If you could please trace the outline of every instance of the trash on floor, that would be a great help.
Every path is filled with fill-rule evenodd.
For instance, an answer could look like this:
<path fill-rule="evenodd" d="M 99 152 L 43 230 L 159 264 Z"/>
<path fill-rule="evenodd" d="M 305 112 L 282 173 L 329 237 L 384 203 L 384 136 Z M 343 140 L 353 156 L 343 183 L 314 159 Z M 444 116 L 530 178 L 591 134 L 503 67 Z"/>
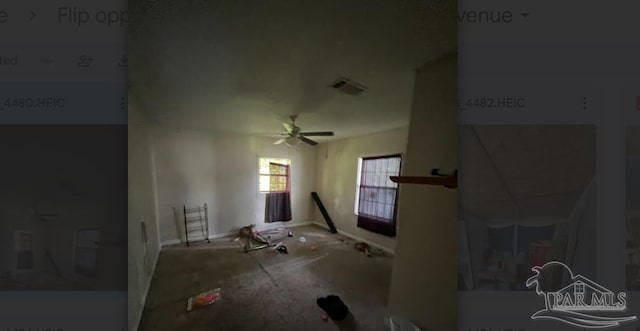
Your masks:
<path fill-rule="evenodd" d="M 220 287 L 210 291 L 203 292 L 199 294 L 189 298 L 187 304 L 187 313 L 194 309 L 204 307 L 212 304 L 221 298 L 220 293 Z"/>
<path fill-rule="evenodd" d="M 372 256 L 370 248 L 368 244 L 363 242 L 359 242 L 355 244 L 355 248 L 359 250 L 359 251 L 363 251 L 368 256 Z"/>
<path fill-rule="evenodd" d="M 273 242 L 284 239 L 291 236 L 293 234 L 286 228 L 277 228 L 279 229 L 267 230 L 263 231 L 259 233 L 264 239 L 270 243 Z"/>
<path fill-rule="evenodd" d="M 244 245 L 244 252 L 246 253 L 250 251 L 262 249 L 266 248 L 272 245 L 268 244 L 262 244 L 257 246 L 253 246 L 251 242 L 247 243 L 249 244 Z"/>
<path fill-rule="evenodd" d="M 306 243 L 306 238 L 304 237 L 300 237 L 299 240 L 301 243 Z"/>
<path fill-rule="evenodd" d="M 293 232 L 292 231 L 288 231 L 288 237 L 292 237 L 293 236 Z"/>
<path fill-rule="evenodd" d="M 282 253 L 287 254 L 288 254 L 288 251 L 286 246 L 282 245 L 280 246 L 279 246 L 277 250 Z"/>
<path fill-rule="evenodd" d="M 392 331 L 420 331 L 420 329 L 412 323 L 406 319 L 396 316 L 392 316 L 385 320 L 385 325 Z"/>
<path fill-rule="evenodd" d="M 310 247 L 311 252 L 312 251 L 316 251 L 318 247 L 319 246 L 313 245 Z"/>
<path fill-rule="evenodd" d="M 279 247 L 284 243 L 281 242 L 277 244 L 273 249 L 275 251 L 277 251 Z"/>
<path fill-rule="evenodd" d="M 255 223 L 247 226 L 243 227 L 239 230 L 239 237 L 235 239 L 241 238 L 245 239 L 244 251 L 247 252 L 264 248 L 269 247 L 275 246 L 274 242 L 288 237 L 291 232 L 286 228 L 281 228 L 268 230 L 260 232 L 255 229 Z"/>
<path fill-rule="evenodd" d="M 369 245 L 367 243 L 361 242 L 359 242 L 355 244 L 355 248 L 361 251 L 365 251 L 365 250 L 369 249 Z"/>
<path fill-rule="evenodd" d="M 330 295 L 325 298 L 318 298 L 316 301 L 318 306 L 325 311 L 330 318 L 335 321 L 339 321 L 344 319 L 349 313 L 349 309 L 342 301 L 339 296 L 334 295 Z"/>

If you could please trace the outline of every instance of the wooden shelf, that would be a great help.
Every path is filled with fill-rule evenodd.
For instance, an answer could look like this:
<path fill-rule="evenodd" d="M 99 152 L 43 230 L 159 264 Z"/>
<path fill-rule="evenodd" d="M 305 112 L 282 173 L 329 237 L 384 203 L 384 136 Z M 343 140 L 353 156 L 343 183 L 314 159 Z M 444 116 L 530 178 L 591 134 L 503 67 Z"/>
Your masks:
<path fill-rule="evenodd" d="M 405 184 L 435 185 L 438 185 L 453 189 L 453 188 L 457 188 L 457 176 L 400 176 L 391 176 L 390 180 L 396 183 Z"/>

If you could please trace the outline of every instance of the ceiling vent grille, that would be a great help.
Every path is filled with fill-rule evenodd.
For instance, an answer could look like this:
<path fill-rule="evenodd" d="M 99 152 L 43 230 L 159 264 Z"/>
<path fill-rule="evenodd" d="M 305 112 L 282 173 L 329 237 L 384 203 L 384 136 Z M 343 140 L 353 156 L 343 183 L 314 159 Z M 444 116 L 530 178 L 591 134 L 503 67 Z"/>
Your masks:
<path fill-rule="evenodd" d="M 349 95 L 356 96 L 360 94 L 366 90 L 366 87 L 362 85 L 345 78 L 340 78 L 332 84 L 332 87 L 344 93 Z"/>

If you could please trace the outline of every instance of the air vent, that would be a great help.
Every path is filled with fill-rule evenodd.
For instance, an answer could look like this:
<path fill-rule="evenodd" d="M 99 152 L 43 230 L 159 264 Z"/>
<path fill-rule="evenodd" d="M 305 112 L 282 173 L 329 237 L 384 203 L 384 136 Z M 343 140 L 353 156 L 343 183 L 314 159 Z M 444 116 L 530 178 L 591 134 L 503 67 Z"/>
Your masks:
<path fill-rule="evenodd" d="M 332 84 L 332 87 L 344 93 L 349 95 L 356 96 L 360 94 L 367 89 L 362 85 L 345 78 L 340 78 Z"/>

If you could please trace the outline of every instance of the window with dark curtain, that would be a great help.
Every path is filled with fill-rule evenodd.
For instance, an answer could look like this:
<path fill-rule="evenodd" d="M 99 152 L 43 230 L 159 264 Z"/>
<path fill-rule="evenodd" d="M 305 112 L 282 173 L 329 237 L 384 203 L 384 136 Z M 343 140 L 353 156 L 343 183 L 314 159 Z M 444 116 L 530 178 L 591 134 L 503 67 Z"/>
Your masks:
<path fill-rule="evenodd" d="M 359 177 L 358 187 L 357 210 L 358 217 L 357 222 L 358 227 L 377 233 L 392 237 L 396 235 L 396 221 L 398 194 L 398 184 L 391 181 L 390 177 L 400 175 L 401 155 L 389 155 L 391 156 L 370 157 L 362 158 Z"/>
<path fill-rule="evenodd" d="M 290 190 L 290 165 L 281 164 L 269 162 L 269 191 L 266 196 L 266 222 L 277 222 L 292 221 Z"/>

